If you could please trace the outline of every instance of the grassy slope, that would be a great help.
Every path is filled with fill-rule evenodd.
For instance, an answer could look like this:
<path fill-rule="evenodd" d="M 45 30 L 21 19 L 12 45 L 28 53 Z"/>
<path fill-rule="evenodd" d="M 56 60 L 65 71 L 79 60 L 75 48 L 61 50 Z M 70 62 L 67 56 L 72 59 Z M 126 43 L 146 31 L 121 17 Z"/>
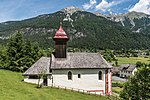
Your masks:
<path fill-rule="evenodd" d="M 23 76 L 22 78 L 21 73 L 18 73 L 4 70 L 0 70 L 0 100 L 106 100 L 107 98 L 107 97 L 91 95 L 74 92 L 72 92 L 69 90 L 58 89 L 52 88 L 47 88 L 47 87 L 39 89 L 35 88 L 37 86 L 35 85 L 26 83 L 21 80 L 23 80 Z"/>
<path fill-rule="evenodd" d="M 117 60 L 118 58 L 118 62 L 119 66 L 121 64 L 136 64 L 137 60 L 138 61 L 149 64 L 150 62 L 150 56 L 149 58 L 139 57 L 129 57 L 131 58 L 123 57 L 116 57 Z"/>

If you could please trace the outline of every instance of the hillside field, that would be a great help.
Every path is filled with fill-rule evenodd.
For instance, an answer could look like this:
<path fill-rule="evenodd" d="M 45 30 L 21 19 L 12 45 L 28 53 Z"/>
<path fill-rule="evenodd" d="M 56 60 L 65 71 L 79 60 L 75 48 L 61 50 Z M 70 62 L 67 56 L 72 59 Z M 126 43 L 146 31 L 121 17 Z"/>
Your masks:
<path fill-rule="evenodd" d="M 119 65 L 124 64 L 136 64 L 137 61 L 139 61 L 143 63 L 149 64 L 150 62 L 150 57 L 145 58 L 143 57 L 128 57 L 130 58 L 124 57 L 116 57 L 117 60 L 118 58 L 118 63 Z"/>
<path fill-rule="evenodd" d="M 95 95 L 92 95 L 84 94 L 76 92 L 73 92 L 69 90 L 59 89 L 47 87 L 40 88 L 36 88 L 36 85 L 32 84 L 29 84 L 22 81 L 23 79 L 22 73 L 20 73 L 4 70 L 0 70 L 0 100 L 106 100 L 109 98 L 107 97 Z"/>

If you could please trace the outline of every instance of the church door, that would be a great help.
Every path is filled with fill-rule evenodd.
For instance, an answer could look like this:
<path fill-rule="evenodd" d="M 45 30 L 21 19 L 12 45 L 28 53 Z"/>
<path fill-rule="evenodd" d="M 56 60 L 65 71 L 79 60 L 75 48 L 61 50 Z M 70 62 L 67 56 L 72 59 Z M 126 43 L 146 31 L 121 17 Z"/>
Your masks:
<path fill-rule="evenodd" d="M 47 86 L 47 77 L 46 75 L 43 79 L 43 85 L 46 86 Z"/>

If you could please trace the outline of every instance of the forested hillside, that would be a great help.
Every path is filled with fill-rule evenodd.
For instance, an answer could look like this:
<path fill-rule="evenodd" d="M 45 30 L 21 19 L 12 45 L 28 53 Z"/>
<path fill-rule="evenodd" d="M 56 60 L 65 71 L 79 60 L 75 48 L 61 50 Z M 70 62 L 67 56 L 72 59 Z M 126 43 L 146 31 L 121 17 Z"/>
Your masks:
<path fill-rule="evenodd" d="M 123 27 L 120 22 L 116 22 L 109 20 L 104 17 L 95 15 L 95 14 L 83 11 L 78 10 L 73 12 L 74 13 L 69 13 L 65 10 L 62 10 L 52 14 L 46 14 L 38 16 L 34 18 L 24 20 L 20 21 L 14 21 L 2 23 L 0 25 L 0 42 L 3 43 L 7 43 L 7 41 L 12 35 L 18 31 L 22 33 L 26 39 L 33 41 L 31 42 L 36 42 L 42 47 L 46 49 L 52 47 L 53 47 L 54 43 L 52 39 L 55 33 L 59 27 L 59 23 L 63 21 L 63 27 L 66 32 L 69 36 L 70 37 L 70 41 L 68 42 L 68 46 L 73 48 L 77 48 L 98 49 L 123 49 L 121 48 L 127 49 L 131 48 L 132 49 L 140 49 L 144 48 L 145 49 L 150 48 L 150 34 L 148 34 L 148 29 L 146 33 L 143 32 L 139 33 L 133 32 L 128 28 L 130 27 Z"/>

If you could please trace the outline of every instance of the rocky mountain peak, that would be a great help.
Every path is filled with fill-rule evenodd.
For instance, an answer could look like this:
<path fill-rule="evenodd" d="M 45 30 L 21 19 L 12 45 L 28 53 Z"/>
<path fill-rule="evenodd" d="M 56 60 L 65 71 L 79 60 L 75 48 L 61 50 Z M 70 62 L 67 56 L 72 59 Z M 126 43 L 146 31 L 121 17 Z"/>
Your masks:
<path fill-rule="evenodd" d="M 122 15 L 129 18 L 135 18 L 139 19 L 145 17 L 146 17 L 150 16 L 144 13 L 132 11 L 133 12 L 129 12 Z"/>
<path fill-rule="evenodd" d="M 124 22 L 128 19 L 129 19 L 129 21 L 132 26 L 131 28 L 133 28 L 135 25 L 134 19 L 136 19 L 140 20 L 142 18 L 150 18 L 150 15 L 148 15 L 144 13 L 132 11 L 132 12 L 125 13 L 121 14 L 108 14 L 94 13 L 98 16 L 100 16 L 104 17 L 109 20 L 117 22 L 121 22 L 122 26 L 125 26 Z"/>
<path fill-rule="evenodd" d="M 144 13 L 132 11 L 132 12 L 125 13 L 121 14 L 108 14 L 94 13 L 98 16 L 101 16 L 107 18 L 113 18 L 111 17 L 120 18 L 124 18 L 125 17 L 133 19 L 135 18 L 139 19 L 143 17 L 147 17 L 146 18 L 150 16 Z"/>
<path fill-rule="evenodd" d="M 81 9 L 74 6 L 70 6 L 68 7 L 67 7 L 61 10 L 62 12 L 69 13 L 71 16 L 74 12 L 81 11 L 85 11 Z"/>

